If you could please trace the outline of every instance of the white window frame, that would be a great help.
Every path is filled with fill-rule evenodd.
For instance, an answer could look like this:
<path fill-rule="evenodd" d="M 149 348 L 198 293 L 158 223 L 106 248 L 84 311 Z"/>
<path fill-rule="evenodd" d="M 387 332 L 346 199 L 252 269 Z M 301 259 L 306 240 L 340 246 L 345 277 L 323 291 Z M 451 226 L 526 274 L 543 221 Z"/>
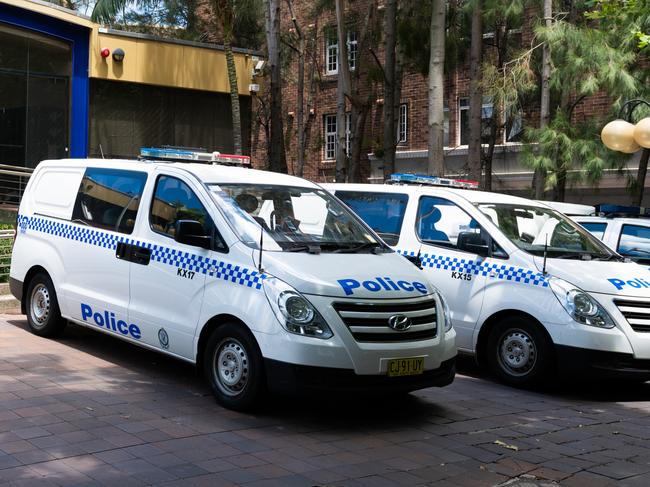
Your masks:
<path fill-rule="evenodd" d="M 327 114 L 324 117 L 324 160 L 334 160 L 336 157 L 337 133 L 337 115 Z"/>
<path fill-rule="evenodd" d="M 338 38 L 335 30 L 329 32 L 325 41 L 325 71 L 327 75 L 338 75 Z M 357 65 L 358 45 L 357 33 L 354 31 L 348 31 L 347 34 L 348 59 L 350 70 L 354 71 Z"/>
<path fill-rule="evenodd" d="M 338 73 L 338 41 L 337 37 L 330 32 L 326 39 L 325 59 L 326 73 L 328 75 L 334 75 Z"/>
<path fill-rule="evenodd" d="M 462 145 L 463 136 L 462 115 L 462 111 L 466 110 L 469 111 L 470 107 L 470 97 L 462 97 L 458 99 L 458 141 Z M 494 107 L 491 97 L 484 96 L 482 102 L 481 112 L 481 116 L 482 122 L 491 118 Z"/>
<path fill-rule="evenodd" d="M 357 35 L 356 31 L 348 31 L 347 34 L 348 60 L 350 70 L 355 71 L 357 63 L 358 43 Z"/>
<path fill-rule="evenodd" d="M 408 116 L 409 108 L 407 103 L 403 103 L 399 105 L 398 121 L 397 126 L 397 144 L 406 144 L 408 141 Z"/>
<path fill-rule="evenodd" d="M 324 160 L 336 160 L 336 155 L 338 143 L 337 124 L 337 114 L 326 114 L 323 119 L 324 127 Z M 351 147 L 351 139 L 350 135 L 351 117 L 351 113 L 346 113 L 346 154 L 350 155 Z"/>

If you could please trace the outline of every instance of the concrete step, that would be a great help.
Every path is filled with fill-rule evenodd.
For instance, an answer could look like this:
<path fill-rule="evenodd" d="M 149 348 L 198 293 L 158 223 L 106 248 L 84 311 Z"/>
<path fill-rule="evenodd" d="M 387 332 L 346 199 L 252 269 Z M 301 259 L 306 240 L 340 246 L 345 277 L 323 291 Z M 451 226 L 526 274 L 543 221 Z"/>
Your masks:
<path fill-rule="evenodd" d="M 20 314 L 20 305 L 19 301 L 10 294 L 2 294 L 0 297 L 0 313 L 9 314 Z"/>
<path fill-rule="evenodd" d="M 0 283 L 0 295 L 4 295 L 11 294 L 10 290 L 9 285 L 8 283 Z"/>

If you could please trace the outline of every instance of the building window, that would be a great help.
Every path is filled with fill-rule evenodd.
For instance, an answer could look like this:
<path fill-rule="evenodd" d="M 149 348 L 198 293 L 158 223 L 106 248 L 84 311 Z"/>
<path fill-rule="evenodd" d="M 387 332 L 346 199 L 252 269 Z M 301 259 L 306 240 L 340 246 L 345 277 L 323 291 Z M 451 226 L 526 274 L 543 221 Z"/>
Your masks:
<path fill-rule="evenodd" d="M 469 139 L 469 98 L 460 98 L 459 101 L 460 136 L 460 145 L 468 145 Z M 483 97 L 483 101 L 481 115 L 482 121 L 481 140 L 485 141 L 489 135 L 489 123 L 492 117 L 493 108 L 493 104 L 490 97 Z"/>
<path fill-rule="evenodd" d="M 358 44 L 356 32 L 348 31 L 347 38 L 348 56 L 349 66 L 351 70 L 356 69 Z"/>
<path fill-rule="evenodd" d="M 333 29 L 327 34 L 326 41 L 325 62 L 327 75 L 336 75 L 338 72 L 338 43 L 337 32 Z M 352 71 L 356 68 L 358 47 L 357 32 L 349 31 L 348 30 L 347 41 L 349 66 Z"/>
<path fill-rule="evenodd" d="M 408 136 L 408 104 L 401 104 L 399 107 L 398 121 L 397 134 L 397 142 L 401 144 L 407 142 Z"/>
<path fill-rule="evenodd" d="M 445 102 L 443 110 L 443 147 L 449 147 L 450 143 L 450 123 L 449 108 Z"/>
<path fill-rule="evenodd" d="M 326 72 L 328 75 L 337 74 L 338 70 L 338 41 L 336 35 L 336 31 L 328 35 L 326 42 Z"/>
<path fill-rule="evenodd" d="M 325 141 L 324 151 L 326 160 L 332 160 L 336 159 L 337 141 L 337 116 L 334 114 L 324 115 Z M 350 154 L 350 130 L 351 116 L 348 112 L 346 115 L 346 154 Z"/>

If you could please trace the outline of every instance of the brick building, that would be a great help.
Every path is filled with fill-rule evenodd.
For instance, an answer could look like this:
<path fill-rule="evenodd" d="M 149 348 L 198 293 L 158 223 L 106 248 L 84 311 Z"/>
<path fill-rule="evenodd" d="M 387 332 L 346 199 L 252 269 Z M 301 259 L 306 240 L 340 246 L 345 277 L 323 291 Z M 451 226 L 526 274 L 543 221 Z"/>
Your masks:
<path fill-rule="evenodd" d="M 296 17 L 310 47 L 305 69 L 305 120 L 307 124 L 304 177 L 321 182 L 334 180 L 336 137 L 337 44 L 335 12 L 326 10 L 313 15 L 314 0 L 294 4 Z M 427 165 L 427 78 L 419 73 L 406 70 L 403 75 L 397 135 L 399 141 L 395 161 L 396 171 L 425 173 Z M 534 100 L 522 108 L 521 113 L 504 122 L 504 129 L 500 129 L 493 159 L 493 189 L 527 196 L 531 194 L 532 171 L 519 163 L 522 148 L 521 137 L 525 126 L 537 126 L 539 122 L 539 104 Z M 469 102 L 469 83 L 468 66 L 461 64 L 446 76 L 445 129 L 445 164 L 448 174 L 466 175 Z M 382 83 L 371 76 L 365 76 L 360 91 L 364 97 L 369 95 L 372 101 L 366 124 L 362 153 L 362 178 L 370 182 L 382 182 L 382 160 L 374 154 L 376 149 L 380 149 L 383 132 L 382 108 L 383 102 Z M 628 161 L 627 170 L 606 169 L 598 187 L 594 188 L 578 176 L 572 178 L 567 193 L 567 201 L 587 203 L 609 202 L 628 203 L 629 197 L 626 187 L 628 176 L 636 174 L 638 153 Z M 286 149 L 289 172 L 296 172 L 297 146 L 296 120 L 297 72 L 297 58 L 295 54 L 282 73 L 287 83 L 283 93 Z M 355 0 L 346 14 L 349 28 L 348 43 L 351 67 L 358 62 L 358 36 L 365 17 L 367 0 Z M 602 94 L 583 100 L 575 111 L 575 117 L 605 116 L 609 109 L 609 101 Z M 254 161 L 265 161 L 264 125 L 253 120 L 252 156 Z M 523 46 L 530 45 L 533 35 L 528 15 L 521 29 L 512 33 Z M 283 3 L 282 32 L 292 32 L 291 19 Z M 492 105 L 489 99 L 484 99 L 482 112 L 485 119 L 491 117 Z M 377 58 L 383 62 L 381 41 L 376 50 Z M 492 57 L 491 47 L 485 45 L 484 58 Z M 383 13 L 380 0 L 379 16 Z M 650 177 L 645 184 L 650 185 Z"/>

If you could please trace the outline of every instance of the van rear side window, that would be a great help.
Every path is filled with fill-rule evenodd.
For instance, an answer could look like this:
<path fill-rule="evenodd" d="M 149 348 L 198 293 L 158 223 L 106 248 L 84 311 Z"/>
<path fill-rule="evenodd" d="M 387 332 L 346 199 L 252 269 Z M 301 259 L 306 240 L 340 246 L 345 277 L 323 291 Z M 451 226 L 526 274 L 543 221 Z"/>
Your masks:
<path fill-rule="evenodd" d="M 132 233 L 135 223 L 141 197 L 147 178 L 147 174 L 143 172 L 110 169 L 88 168 L 85 173 L 80 185 L 72 216 L 72 221 L 90 226 L 128 234 Z"/>

